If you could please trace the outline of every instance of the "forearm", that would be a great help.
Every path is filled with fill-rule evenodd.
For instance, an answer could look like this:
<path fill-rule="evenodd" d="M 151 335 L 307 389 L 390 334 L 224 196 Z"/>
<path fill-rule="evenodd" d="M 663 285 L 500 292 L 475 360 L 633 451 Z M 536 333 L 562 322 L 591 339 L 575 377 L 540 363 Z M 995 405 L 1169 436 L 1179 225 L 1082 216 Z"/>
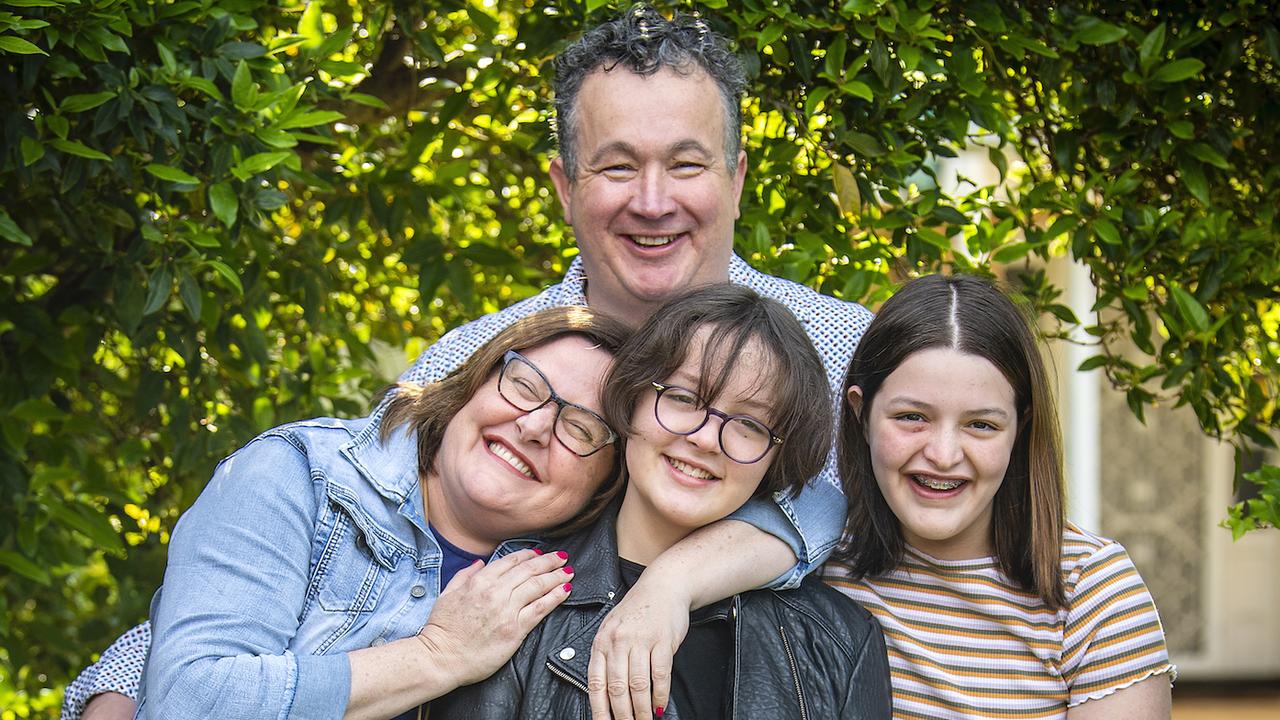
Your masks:
<path fill-rule="evenodd" d="M 63 720 L 131 720 L 144 664 L 150 642 L 150 624 L 145 622 L 123 634 L 103 653 L 98 661 L 86 668 L 66 689 L 61 715 Z"/>
<path fill-rule="evenodd" d="M 802 579 L 821 564 L 840 540 L 846 515 L 847 505 L 843 494 L 832 481 L 833 471 L 828 468 L 808 483 L 804 491 L 794 498 L 786 497 L 776 500 L 754 499 L 731 515 L 730 519 L 744 522 L 785 543 L 791 551 L 792 565 L 779 571 L 775 576 L 762 580 L 756 587 L 767 585 L 771 589 L 790 589 L 798 586 Z M 737 548 L 732 546 L 717 547 L 720 555 L 709 558 L 718 562 L 727 556 L 730 548 L 736 553 Z"/>
<path fill-rule="evenodd" d="M 146 692 L 141 708 L 143 718 L 214 717 L 230 720 L 250 720 L 291 716 L 337 720 L 346 706 L 350 672 L 347 657 L 341 654 L 326 656 L 286 654 L 263 656 L 245 654 L 229 657 L 211 657 L 176 665 L 153 664 L 154 674 L 148 670 Z"/>
<path fill-rule="evenodd" d="M 360 720 L 392 717 L 409 709 L 442 696 L 458 687 L 458 679 L 440 655 L 430 651 L 417 636 L 388 643 L 380 647 L 357 650 L 348 654 L 351 671 L 349 700 L 343 717 L 347 720 Z"/>
<path fill-rule="evenodd" d="M 641 582 L 687 593 L 690 609 L 696 609 L 767 584 L 796 564 L 796 558 L 788 544 L 772 535 L 744 522 L 727 519 L 699 529 L 665 552 L 649 565 L 642 575 Z"/>
<path fill-rule="evenodd" d="M 1101 720 L 1120 717 L 1133 720 L 1168 720 L 1171 716 L 1171 684 L 1168 674 L 1162 673 L 1150 677 L 1100 698 L 1088 700 L 1067 710 L 1067 720 Z"/>

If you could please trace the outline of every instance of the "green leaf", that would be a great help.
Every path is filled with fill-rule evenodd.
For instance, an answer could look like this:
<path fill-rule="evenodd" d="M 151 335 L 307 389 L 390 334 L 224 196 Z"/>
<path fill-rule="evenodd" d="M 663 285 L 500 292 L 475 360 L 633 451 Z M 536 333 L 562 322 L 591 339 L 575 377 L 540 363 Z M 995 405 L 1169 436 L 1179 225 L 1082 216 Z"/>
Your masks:
<path fill-rule="evenodd" d="M 1201 60 L 1193 58 L 1183 58 L 1164 64 L 1152 74 L 1151 79 L 1156 82 L 1175 82 L 1187 79 L 1199 73 L 1206 66 Z"/>
<path fill-rule="evenodd" d="M 269 147 L 282 148 L 289 148 L 298 145 L 298 140 L 291 134 L 282 130 L 267 128 L 256 130 L 254 134 L 259 140 Z"/>
<path fill-rule="evenodd" d="M 1191 154 L 1201 161 L 1224 170 L 1229 168 L 1228 162 L 1224 156 L 1215 149 L 1204 143 L 1197 142 L 1193 144 L 1188 148 Z"/>
<path fill-rule="evenodd" d="M 360 104 L 385 110 L 390 109 L 386 102 L 375 96 L 364 93 L 354 92 L 345 95 L 345 99 Z"/>
<path fill-rule="evenodd" d="M 51 141 L 50 145 L 56 149 L 65 153 L 93 160 L 108 161 L 112 159 L 107 155 L 78 141 L 68 140 L 58 138 Z"/>
<path fill-rule="evenodd" d="M 160 265 L 152 273 L 148 281 L 148 296 L 143 311 L 144 316 L 149 315 L 159 310 L 168 300 L 172 292 L 172 273 L 167 265 Z"/>
<path fill-rule="evenodd" d="M 50 581 L 49 575 L 43 568 L 16 552 L 5 550 L 0 550 L 0 565 L 6 566 L 15 572 L 43 585 L 48 585 Z"/>
<path fill-rule="evenodd" d="M 59 111 L 65 113 L 76 113 L 85 111 L 99 106 L 117 96 L 115 92 L 99 92 L 99 93 L 71 95 L 64 99 L 59 107 Z"/>
<path fill-rule="evenodd" d="M 1141 68 L 1147 69 L 1154 61 L 1163 51 L 1166 33 L 1166 24 L 1163 22 L 1147 34 L 1140 45 L 1139 56 Z"/>
<path fill-rule="evenodd" d="M 1189 158 L 1182 158 L 1179 163 L 1180 177 L 1194 197 L 1207 206 L 1211 206 L 1208 182 L 1201 164 Z"/>
<path fill-rule="evenodd" d="M 0 51 L 16 54 L 32 54 L 49 55 L 45 51 L 28 41 L 12 35 L 0 35 Z"/>
<path fill-rule="evenodd" d="M 252 109 L 257 99 L 257 92 L 250 71 L 246 62 L 241 60 L 238 64 L 233 76 L 232 85 L 232 102 L 239 110 L 246 111 Z"/>
<path fill-rule="evenodd" d="M 181 81 L 181 86 L 194 88 L 202 92 L 206 95 L 221 102 L 224 98 L 221 92 L 213 82 L 205 78 L 197 76 L 185 78 Z"/>
<path fill-rule="evenodd" d="M 323 16 L 322 7 L 323 3 L 318 0 L 312 0 L 307 5 L 299 21 L 297 33 L 304 38 L 305 47 L 313 49 L 319 46 L 324 40 Z"/>
<path fill-rule="evenodd" d="M 218 260 L 208 260 L 204 263 L 216 272 L 229 282 L 239 295 L 243 295 L 244 291 L 242 283 L 237 274 L 226 264 Z"/>
<path fill-rule="evenodd" d="M 45 153 L 44 146 L 36 139 L 30 136 L 24 135 L 21 139 L 20 144 L 24 167 L 29 167 L 43 157 Z"/>
<path fill-rule="evenodd" d="M 865 83 L 857 80 L 850 80 L 840 84 L 839 88 L 842 92 L 856 96 L 870 102 L 874 100 L 874 94 L 870 87 Z"/>
<path fill-rule="evenodd" d="M 171 182 L 198 185 L 201 180 L 177 168 L 156 163 L 146 165 L 145 170 L 154 176 L 163 180 Z"/>
<path fill-rule="evenodd" d="M 1104 217 L 1098 217 L 1093 222 L 1093 228 L 1100 239 L 1105 243 L 1113 245 L 1119 245 L 1121 241 L 1118 229 L 1110 220 Z"/>
<path fill-rule="evenodd" d="M 608 4 L 609 0 L 586 0 L 586 12 L 590 13 Z"/>
<path fill-rule="evenodd" d="M 177 72 L 177 63 L 176 58 L 172 50 L 165 44 L 157 40 L 156 43 L 157 52 L 161 59 L 162 64 L 167 72 L 172 73 Z"/>
<path fill-rule="evenodd" d="M 17 244 L 29 247 L 33 244 L 32 238 L 15 223 L 5 210 L 0 209 L 0 235 L 10 241 Z"/>
<path fill-rule="evenodd" d="M 1103 45 L 1112 43 L 1120 40 L 1126 36 L 1126 31 L 1122 28 L 1094 17 L 1084 17 L 1078 23 L 1073 38 L 1079 42 L 1089 45 Z"/>
<path fill-rule="evenodd" d="M 1194 138 L 1194 126 L 1191 122 L 1184 120 L 1176 120 L 1178 121 L 1168 122 L 1166 126 L 1170 133 L 1179 139 L 1188 140 Z"/>
<path fill-rule="evenodd" d="M 211 208 L 214 214 L 227 228 L 231 228 L 235 223 L 238 213 L 239 201 L 229 182 L 222 182 L 210 186 L 208 193 Z"/>
<path fill-rule="evenodd" d="M 199 322 L 203 298 L 198 282 L 190 275 L 184 271 L 179 273 L 179 296 L 194 321 Z"/>
<path fill-rule="evenodd" d="M 118 555 L 124 553 L 124 547 L 120 538 L 104 514 L 84 512 L 60 503 L 48 503 L 46 506 L 52 517 L 68 528 L 78 531 L 90 540 L 95 546 Z"/>
<path fill-rule="evenodd" d="M 310 127 L 321 125 L 326 125 L 345 119 L 345 114 L 335 111 L 309 111 L 289 115 L 272 125 L 276 128 L 282 130 Z"/>
<path fill-rule="evenodd" d="M 1086 372 L 1104 366 L 1108 363 L 1110 358 L 1104 354 L 1100 354 L 1089 357 L 1081 363 L 1077 369 L 1080 372 Z"/>
<path fill-rule="evenodd" d="M 1209 326 L 1209 317 L 1203 306 L 1189 293 L 1177 286 L 1170 286 L 1171 294 L 1179 313 L 1185 322 L 1192 326 L 1197 332 L 1205 332 Z"/>
<path fill-rule="evenodd" d="M 247 158 L 232 168 L 231 173 L 243 181 L 255 175 L 269 170 L 294 155 L 292 151 L 278 151 L 258 153 Z"/>
<path fill-rule="evenodd" d="M 244 295 L 244 287 L 235 270 L 231 269 L 227 264 L 220 260 L 205 260 L 205 264 L 210 266 L 217 273 L 233 286 L 240 295 Z"/>
<path fill-rule="evenodd" d="M 851 170 L 841 163 L 832 163 L 833 175 L 833 184 L 838 206 L 843 214 L 852 214 L 861 211 L 861 194 L 854 175 Z"/>

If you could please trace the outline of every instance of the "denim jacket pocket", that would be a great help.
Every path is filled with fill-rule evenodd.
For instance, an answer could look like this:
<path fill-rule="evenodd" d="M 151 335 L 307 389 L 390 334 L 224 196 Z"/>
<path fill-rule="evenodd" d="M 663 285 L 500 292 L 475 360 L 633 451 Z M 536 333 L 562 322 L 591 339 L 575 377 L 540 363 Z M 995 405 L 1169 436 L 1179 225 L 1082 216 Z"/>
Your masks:
<path fill-rule="evenodd" d="M 389 572 L 394 568 L 399 552 L 387 542 L 386 535 L 360 508 L 358 501 L 344 488 L 331 485 L 327 488 L 328 502 L 317 529 L 317 558 L 312 570 L 311 591 L 321 609 L 331 613 L 368 613 L 374 609 L 387 582 Z"/>

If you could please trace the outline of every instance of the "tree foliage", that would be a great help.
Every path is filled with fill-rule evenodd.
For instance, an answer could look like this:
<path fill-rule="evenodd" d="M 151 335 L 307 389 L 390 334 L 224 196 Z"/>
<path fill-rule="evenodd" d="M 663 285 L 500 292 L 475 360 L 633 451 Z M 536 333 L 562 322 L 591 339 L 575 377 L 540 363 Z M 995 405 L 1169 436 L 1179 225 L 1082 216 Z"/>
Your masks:
<path fill-rule="evenodd" d="M 161 576 L 167 534 L 221 457 L 273 423 L 320 414 L 354 415 L 442 330 L 531 294 L 558 277 L 575 252 L 547 181 L 550 58 L 582 27 L 618 10 L 601 2 L 410 2 L 197 0 L 0 0 L 0 351 L 0 705 L 48 714 L 61 684 L 121 630 L 140 619 Z M 1139 416 L 1152 403 L 1188 405 L 1207 434 L 1270 448 L 1277 422 L 1280 163 L 1280 31 L 1266 4 L 853 0 L 843 2 L 716 1 L 699 8 L 713 25 L 735 39 L 752 77 L 746 133 L 750 165 L 736 247 L 757 267 L 874 305 L 906 275 L 935 268 L 1016 271 L 1034 305 L 1067 328 L 1080 323 L 1101 351 L 1087 366 L 1105 372 Z M 1038 267 L 1058 254 L 1086 263 L 1099 293 L 1096 316 L 1076 319 Z M 1280 516 L 1273 467 L 1253 475 L 1264 492 L 1231 512 L 1237 532 Z M 942 182 L 939 164 L 965 150 L 985 146 L 999 182 Z"/>

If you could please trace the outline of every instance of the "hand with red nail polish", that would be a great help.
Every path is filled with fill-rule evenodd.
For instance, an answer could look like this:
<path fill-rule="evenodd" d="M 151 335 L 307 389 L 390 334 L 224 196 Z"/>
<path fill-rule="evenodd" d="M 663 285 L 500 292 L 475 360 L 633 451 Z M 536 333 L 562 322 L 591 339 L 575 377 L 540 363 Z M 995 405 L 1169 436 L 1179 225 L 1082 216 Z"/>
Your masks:
<path fill-rule="evenodd" d="M 573 568 L 566 565 L 567 553 L 540 553 L 525 549 L 486 564 L 479 561 L 458 573 L 440 595 L 419 638 L 438 666 L 447 667 L 458 685 L 470 684 L 489 676 L 511 657 L 532 628 L 566 598 L 572 586 L 565 578 L 573 575 Z"/>

